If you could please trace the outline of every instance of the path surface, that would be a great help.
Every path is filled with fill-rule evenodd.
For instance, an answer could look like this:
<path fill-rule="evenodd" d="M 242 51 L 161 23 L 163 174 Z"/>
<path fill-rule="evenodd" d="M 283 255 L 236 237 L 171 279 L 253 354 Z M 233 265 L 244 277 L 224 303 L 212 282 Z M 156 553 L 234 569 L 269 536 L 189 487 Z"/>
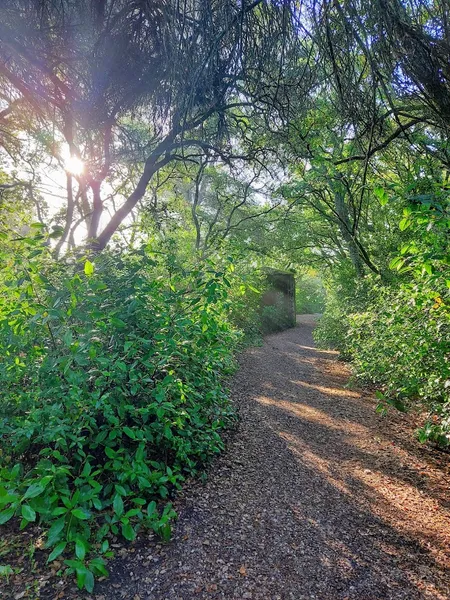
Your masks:
<path fill-rule="evenodd" d="M 297 328 L 269 337 L 263 347 L 247 351 L 233 385 L 233 396 L 239 401 L 242 420 L 236 433 L 232 434 L 227 451 L 212 466 L 207 484 L 193 483 L 178 502 L 179 517 L 173 542 L 166 546 L 153 542 L 137 545 L 127 558 L 112 565 L 112 578 L 98 587 L 98 600 L 202 599 L 333 600 L 450 599 L 445 570 L 449 539 L 449 479 L 445 477 L 445 455 L 418 445 L 411 435 L 411 418 L 396 414 L 388 421 L 375 414 L 373 400 L 346 387 L 350 374 L 334 353 L 315 350 L 311 334 L 313 319 L 304 317 Z"/>

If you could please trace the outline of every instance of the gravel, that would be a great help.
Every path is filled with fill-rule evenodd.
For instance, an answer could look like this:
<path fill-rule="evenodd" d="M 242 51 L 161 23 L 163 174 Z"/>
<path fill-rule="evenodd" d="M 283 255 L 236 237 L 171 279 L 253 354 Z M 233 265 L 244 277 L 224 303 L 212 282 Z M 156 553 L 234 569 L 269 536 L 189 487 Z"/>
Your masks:
<path fill-rule="evenodd" d="M 301 317 L 297 328 L 268 337 L 262 347 L 250 349 L 241 357 L 241 366 L 232 383 L 232 396 L 239 407 L 241 419 L 237 430 L 229 437 L 226 452 L 211 465 L 206 482 L 192 481 L 175 503 L 179 514 L 172 541 L 167 546 L 152 538 L 141 538 L 110 565 L 111 578 L 96 586 L 96 600 L 219 599 L 303 600 L 450 599 L 448 572 L 449 556 L 448 455 L 419 445 L 413 436 L 414 418 L 396 413 L 384 419 L 374 411 L 376 403 L 370 393 L 348 387 L 349 371 L 333 352 L 316 350 L 311 336 L 314 318 Z"/>

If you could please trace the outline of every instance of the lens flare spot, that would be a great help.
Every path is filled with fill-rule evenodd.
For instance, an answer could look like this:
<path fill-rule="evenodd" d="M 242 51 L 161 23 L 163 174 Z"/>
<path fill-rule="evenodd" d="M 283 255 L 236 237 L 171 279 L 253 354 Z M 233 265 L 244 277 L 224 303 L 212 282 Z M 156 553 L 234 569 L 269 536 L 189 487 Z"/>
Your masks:
<path fill-rule="evenodd" d="M 65 159 L 64 164 L 65 170 L 69 173 L 73 175 L 77 176 L 82 174 L 84 170 L 84 164 L 81 159 L 74 155 L 70 155 Z"/>

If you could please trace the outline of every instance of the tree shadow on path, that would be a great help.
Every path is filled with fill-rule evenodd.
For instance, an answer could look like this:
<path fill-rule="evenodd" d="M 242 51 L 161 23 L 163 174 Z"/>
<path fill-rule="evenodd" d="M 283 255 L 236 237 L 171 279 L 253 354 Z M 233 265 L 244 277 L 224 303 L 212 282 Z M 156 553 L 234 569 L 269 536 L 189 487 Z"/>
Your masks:
<path fill-rule="evenodd" d="M 268 338 L 264 346 L 247 352 L 233 383 L 233 394 L 240 402 L 242 419 L 238 430 L 231 438 L 226 453 L 215 462 L 205 485 L 193 483 L 178 503 L 179 517 L 173 541 L 167 546 L 155 544 L 138 549 L 135 561 L 113 565 L 120 588 L 112 594 L 110 583 L 104 582 L 99 592 L 104 598 L 175 599 L 201 598 L 355 600 L 444 599 L 450 598 L 445 562 L 448 558 L 449 515 L 444 505 L 445 480 L 430 451 L 423 451 L 407 437 L 412 433 L 407 417 L 394 416 L 389 422 L 376 415 L 373 400 L 345 387 L 349 375 L 346 367 L 337 361 L 335 353 L 314 349 L 310 323 L 297 328 Z"/>

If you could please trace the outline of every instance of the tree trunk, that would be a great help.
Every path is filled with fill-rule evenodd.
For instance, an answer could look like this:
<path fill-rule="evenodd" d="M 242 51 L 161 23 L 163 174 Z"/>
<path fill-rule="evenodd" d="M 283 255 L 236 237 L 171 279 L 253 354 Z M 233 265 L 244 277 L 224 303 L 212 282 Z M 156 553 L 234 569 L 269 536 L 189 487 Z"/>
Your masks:
<path fill-rule="evenodd" d="M 339 219 L 339 228 L 342 236 L 346 243 L 351 260 L 356 272 L 357 276 L 362 278 L 365 275 L 364 268 L 359 249 L 352 232 L 348 211 L 343 195 L 339 192 L 334 195 L 335 205 L 335 209 Z"/>

